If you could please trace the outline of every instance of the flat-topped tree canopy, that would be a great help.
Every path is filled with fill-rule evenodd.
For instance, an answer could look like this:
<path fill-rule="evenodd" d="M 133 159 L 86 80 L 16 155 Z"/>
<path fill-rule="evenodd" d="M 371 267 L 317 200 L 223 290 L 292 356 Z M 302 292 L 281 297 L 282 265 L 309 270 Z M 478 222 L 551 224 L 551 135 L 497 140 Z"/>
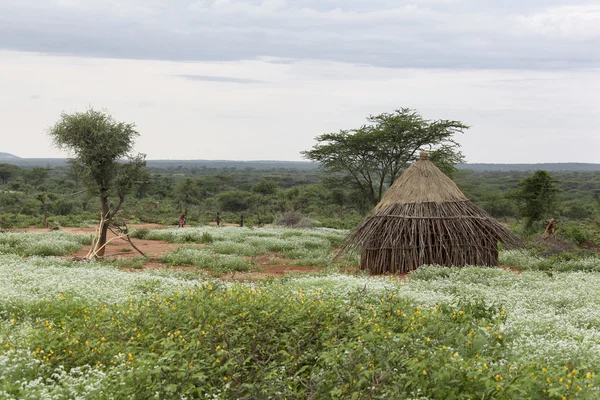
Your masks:
<path fill-rule="evenodd" d="M 515 235 L 466 198 L 454 182 L 439 170 L 428 158 L 428 153 L 422 152 L 419 159 L 400 176 L 386 192 L 371 214 L 347 238 L 344 249 L 357 249 L 361 251 L 361 269 L 368 269 L 372 273 L 404 273 L 414 270 L 422 265 L 461 266 L 468 265 L 480 265 L 489 266 L 498 265 L 498 241 L 508 248 L 516 248 L 521 246 L 521 240 Z"/>

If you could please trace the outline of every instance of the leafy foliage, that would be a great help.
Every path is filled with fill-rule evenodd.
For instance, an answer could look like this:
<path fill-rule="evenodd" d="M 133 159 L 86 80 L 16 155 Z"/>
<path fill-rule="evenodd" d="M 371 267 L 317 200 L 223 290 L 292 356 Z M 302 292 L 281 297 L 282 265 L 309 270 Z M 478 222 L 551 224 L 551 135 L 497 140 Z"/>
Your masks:
<path fill-rule="evenodd" d="M 124 273 L 93 263 L 81 267 L 60 260 L 18 259 L 0 259 L 4 299 L 0 312 L 0 368 L 3 378 L 0 394 L 3 398 L 101 398 L 108 393 L 117 398 L 377 398 L 546 399 L 550 397 L 592 398 L 600 385 L 597 370 L 599 356 L 595 310 L 598 306 L 598 277 L 594 274 L 558 273 L 553 278 L 540 273 L 515 274 L 498 269 L 467 268 L 459 269 L 427 267 L 414 272 L 408 281 L 360 277 L 336 274 L 302 277 L 245 285 L 194 280 L 146 273 Z"/>
<path fill-rule="evenodd" d="M 458 121 L 443 120 L 431 121 L 425 120 L 415 111 L 404 108 L 389 114 L 371 115 L 367 119 L 370 124 L 356 129 L 324 134 L 317 137 L 317 144 L 310 150 L 301 153 L 308 159 L 319 163 L 326 172 L 335 175 L 340 175 L 356 186 L 368 198 L 372 205 L 378 204 L 386 187 L 392 184 L 405 168 L 418 157 L 418 152 L 428 150 L 432 161 L 446 173 L 452 173 L 455 164 L 463 160 L 462 154 L 458 151 L 459 145 L 453 138 L 454 134 L 462 132 L 469 127 Z"/>
<path fill-rule="evenodd" d="M 519 184 L 519 188 L 514 197 L 517 199 L 521 215 L 526 219 L 526 226 L 531 227 L 533 223 L 540 221 L 545 217 L 550 215 L 554 210 L 556 203 L 556 198 L 559 191 L 556 187 L 557 181 L 550 176 L 546 171 L 538 170 L 531 176 L 523 180 Z"/>
<path fill-rule="evenodd" d="M 58 148 L 67 149 L 73 153 L 76 166 L 83 172 L 86 184 L 89 190 L 100 196 L 101 214 L 105 220 L 100 229 L 101 233 L 98 244 L 99 254 L 103 256 L 108 226 L 125 201 L 125 196 L 145 177 L 145 155 L 132 155 L 134 141 L 138 134 L 134 125 L 116 121 L 107 112 L 90 109 L 85 112 L 78 112 L 70 114 L 63 113 L 59 121 L 48 131 Z M 111 209 L 109 199 L 111 190 L 118 198 L 118 203 Z M 128 163 L 118 162 L 124 157 L 130 158 Z"/>

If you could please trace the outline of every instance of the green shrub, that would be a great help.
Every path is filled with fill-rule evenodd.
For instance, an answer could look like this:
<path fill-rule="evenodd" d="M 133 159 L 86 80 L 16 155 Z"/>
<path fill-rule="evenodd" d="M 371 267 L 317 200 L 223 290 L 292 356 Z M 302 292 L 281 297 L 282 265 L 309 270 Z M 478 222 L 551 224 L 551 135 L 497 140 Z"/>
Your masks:
<path fill-rule="evenodd" d="M 147 238 L 150 232 L 150 229 L 148 228 L 135 228 L 130 234 L 131 237 L 143 240 Z"/>
<path fill-rule="evenodd" d="M 214 239 L 212 235 L 208 232 L 203 232 L 200 237 L 199 243 L 204 244 L 209 244 L 214 242 Z"/>
<path fill-rule="evenodd" d="M 342 217 L 330 217 L 320 216 L 316 218 L 318 226 L 327 228 L 340 229 L 353 229 L 360 224 L 363 218 L 359 215 L 349 215 Z"/>
<path fill-rule="evenodd" d="M 577 225 L 567 225 L 567 226 L 560 228 L 559 231 L 564 237 L 577 243 L 581 243 L 589 240 L 589 235 L 584 229 Z"/>
<path fill-rule="evenodd" d="M 18 214 L 10 214 L 4 213 L 0 215 L 0 229 L 26 228 L 36 224 L 40 222 L 40 218 L 33 217 L 28 215 Z"/>
<path fill-rule="evenodd" d="M 85 313 L 77 312 L 50 329 L 43 325 L 62 318 L 57 310 L 44 311 L 29 338 L 31 351 L 39 358 L 45 357 L 52 342 L 52 352 L 47 363 L 69 369 L 84 365 L 105 365 L 111 367 L 111 376 L 104 380 L 104 391 L 125 398 L 212 398 L 412 398 L 416 393 L 431 398 L 479 398 L 481 393 L 502 392 L 505 398 L 517 398 L 523 387 L 511 384 L 515 380 L 530 373 L 528 369 L 511 369 L 495 361 L 503 357 L 506 338 L 499 336 L 503 320 L 499 307 L 478 300 L 462 301 L 453 306 L 422 307 L 391 293 L 382 293 L 384 300 L 354 292 L 345 299 L 316 294 L 292 293 L 276 284 L 255 288 L 239 286 L 227 287 L 207 283 L 195 290 L 157 298 L 151 292 L 143 299 L 131 299 L 125 304 L 88 304 Z M 62 308 L 69 304 L 77 310 L 75 300 L 66 296 Z"/>

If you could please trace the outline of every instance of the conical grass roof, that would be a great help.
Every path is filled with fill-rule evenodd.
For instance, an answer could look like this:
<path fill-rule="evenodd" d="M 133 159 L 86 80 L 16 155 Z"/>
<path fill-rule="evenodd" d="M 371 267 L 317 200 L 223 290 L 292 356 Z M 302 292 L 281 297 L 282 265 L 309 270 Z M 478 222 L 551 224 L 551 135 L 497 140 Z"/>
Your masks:
<path fill-rule="evenodd" d="M 509 248 L 521 247 L 521 240 L 484 211 L 468 200 L 453 181 L 438 169 L 428 158 L 427 153 L 421 153 L 421 157 L 402 174 L 386 192 L 371 214 L 350 234 L 345 243 L 344 249 L 361 249 L 361 269 L 368 269 L 373 273 L 402 273 L 411 271 L 422 265 L 431 264 L 447 266 L 478 265 L 498 265 L 498 242 Z"/>
<path fill-rule="evenodd" d="M 459 201 L 468 201 L 456 184 L 430 161 L 429 161 L 427 153 L 422 152 L 419 160 L 407 168 L 404 172 L 392 185 L 384 194 L 381 200 L 375 208 L 375 210 L 384 209 L 399 204 L 422 203 L 439 203 Z"/>

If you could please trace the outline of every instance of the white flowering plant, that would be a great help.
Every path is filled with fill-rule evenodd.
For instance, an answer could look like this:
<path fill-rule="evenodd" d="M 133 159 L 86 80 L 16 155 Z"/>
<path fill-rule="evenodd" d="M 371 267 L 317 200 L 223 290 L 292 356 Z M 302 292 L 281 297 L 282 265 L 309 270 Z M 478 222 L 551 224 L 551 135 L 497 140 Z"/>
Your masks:
<path fill-rule="evenodd" d="M 127 273 L 100 263 L 77 263 L 49 257 L 24 257 L 0 255 L 0 397 L 9 399 L 114 398 L 370 398 L 594 398 L 600 385 L 596 372 L 600 361 L 600 273 L 590 272 L 525 272 L 518 274 L 499 268 L 454 268 L 424 267 L 410 274 L 408 279 L 325 273 L 248 284 L 228 283 L 199 276 L 191 277 L 168 271 Z"/>

